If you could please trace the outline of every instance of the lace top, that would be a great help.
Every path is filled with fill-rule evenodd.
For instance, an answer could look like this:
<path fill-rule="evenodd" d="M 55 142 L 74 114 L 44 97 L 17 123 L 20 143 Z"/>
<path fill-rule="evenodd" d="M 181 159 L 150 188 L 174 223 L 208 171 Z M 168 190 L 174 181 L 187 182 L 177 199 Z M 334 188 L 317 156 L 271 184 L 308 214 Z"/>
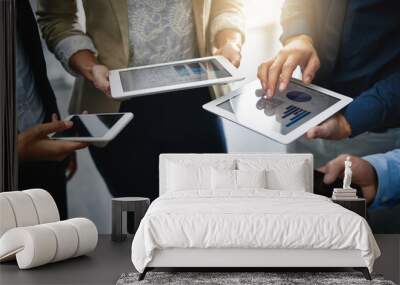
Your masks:
<path fill-rule="evenodd" d="M 197 53 L 196 37 L 195 32 L 192 9 L 192 1 L 188 0 L 128 0 L 128 6 L 129 34 L 130 62 L 129 66 L 137 66 L 161 63 L 172 61 L 188 59 L 196 57 Z"/>

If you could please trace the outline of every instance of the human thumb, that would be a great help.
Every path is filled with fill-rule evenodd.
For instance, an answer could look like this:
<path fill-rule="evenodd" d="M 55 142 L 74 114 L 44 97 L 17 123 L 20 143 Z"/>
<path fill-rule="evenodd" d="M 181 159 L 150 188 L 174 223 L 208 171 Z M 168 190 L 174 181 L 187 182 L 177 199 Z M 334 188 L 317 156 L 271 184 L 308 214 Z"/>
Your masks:
<path fill-rule="evenodd" d="M 51 122 L 37 125 L 34 127 L 30 129 L 30 133 L 28 134 L 30 138 L 34 138 L 45 137 L 52 133 L 57 132 L 61 132 L 72 127 L 73 126 L 73 122 L 69 121 L 55 121 Z"/>

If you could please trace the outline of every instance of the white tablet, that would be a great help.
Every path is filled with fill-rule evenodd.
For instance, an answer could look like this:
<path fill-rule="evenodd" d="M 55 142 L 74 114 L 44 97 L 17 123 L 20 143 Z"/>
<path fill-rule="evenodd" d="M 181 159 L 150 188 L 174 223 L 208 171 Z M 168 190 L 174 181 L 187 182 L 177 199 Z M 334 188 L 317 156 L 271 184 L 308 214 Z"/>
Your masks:
<path fill-rule="evenodd" d="M 73 127 L 62 132 L 50 134 L 51 139 L 93 143 L 94 145 L 102 147 L 115 138 L 132 119 L 134 115 L 131 113 L 104 113 L 100 114 L 86 114 L 72 115 L 64 119 L 74 122 Z"/>
<path fill-rule="evenodd" d="M 262 89 L 259 81 L 254 81 L 235 91 L 208 103 L 202 107 L 209 111 L 284 144 L 289 144 L 304 134 L 313 127 L 321 123 L 339 111 L 351 102 L 351 98 L 314 85 L 304 85 L 300 80 L 292 79 L 289 84 L 287 89 L 282 93 L 277 90 L 273 99 L 266 99 L 266 94 Z"/>
<path fill-rule="evenodd" d="M 226 83 L 241 80 L 245 78 L 224 56 L 214 56 L 167 63 L 115 70 L 110 71 L 109 77 L 112 97 L 117 100 L 125 100 L 134 97 L 173 91 L 178 90 L 188 89 Z"/>

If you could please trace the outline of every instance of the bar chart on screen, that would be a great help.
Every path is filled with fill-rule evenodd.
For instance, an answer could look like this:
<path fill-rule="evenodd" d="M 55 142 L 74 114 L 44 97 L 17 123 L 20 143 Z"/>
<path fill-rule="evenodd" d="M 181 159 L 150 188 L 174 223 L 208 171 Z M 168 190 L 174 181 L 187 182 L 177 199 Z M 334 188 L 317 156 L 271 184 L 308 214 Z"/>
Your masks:
<path fill-rule="evenodd" d="M 288 117 L 289 121 L 285 126 L 288 128 L 294 125 L 311 114 L 312 113 L 297 106 L 291 105 L 287 107 L 286 108 L 282 115 L 282 119 L 287 119 Z"/>

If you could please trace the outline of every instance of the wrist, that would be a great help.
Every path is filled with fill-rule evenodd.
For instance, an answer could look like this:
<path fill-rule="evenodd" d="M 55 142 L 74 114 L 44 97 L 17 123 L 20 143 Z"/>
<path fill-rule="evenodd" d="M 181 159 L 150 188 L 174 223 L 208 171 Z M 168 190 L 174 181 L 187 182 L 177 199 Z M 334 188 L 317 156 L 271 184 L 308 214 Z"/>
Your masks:
<path fill-rule="evenodd" d="M 218 50 L 219 49 L 227 45 L 230 45 L 235 48 L 239 50 L 241 50 L 242 44 L 242 34 L 238 32 L 235 30 L 231 30 L 227 29 L 229 30 L 224 30 L 219 32 L 216 36 L 215 41 L 215 46 Z"/>
<path fill-rule="evenodd" d="M 224 42 L 226 43 L 217 49 L 225 48 L 229 48 L 228 47 L 238 52 L 241 52 L 242 46 L 242 45 L 234 41 L 226 41 L 228 42 Z"/>
<path fill-rule="evenodd" d="M 94 53 L 92 51 L 88 50 L 80 50 L 72 55 L 69 61 L 69 64 L 72 69 L 73 70 L 79 74 L 90 80 L 91 80 L 93 67 L 98 64 L 97 60 Z"/>
<path fill-rule="evenodd" d="M 350 137 L 352 133 L 352 129 L 351 126 L 344 115 L 340 115 L 338 116 L 339 120 L 339 129 L 341 130 L 342 136 L 340 137 L 346 138 Z"/>
<path fill-rule="evenodd" d="M 311 45 L 314 46 L 314 44 L 313 40 L 310 36 L 305 34 L 300 34 L 302 35 L 298 35 L 290 37 L 284 42 L 284 45 L 287 45 L 294 41 L 301 41 Z"/>
<path fill-rule="evenodd" d="M 368 162 L 371 168 L 373 173 L 372 178 L 373 179 L 372 184 L 372 189 L 373 193 L 371 202 L 373 202 L 376 196 L 378 189 L 378 182 L 379 184 L 378 178 L 379 180 L 378 175 L 374 167 Z"/>

